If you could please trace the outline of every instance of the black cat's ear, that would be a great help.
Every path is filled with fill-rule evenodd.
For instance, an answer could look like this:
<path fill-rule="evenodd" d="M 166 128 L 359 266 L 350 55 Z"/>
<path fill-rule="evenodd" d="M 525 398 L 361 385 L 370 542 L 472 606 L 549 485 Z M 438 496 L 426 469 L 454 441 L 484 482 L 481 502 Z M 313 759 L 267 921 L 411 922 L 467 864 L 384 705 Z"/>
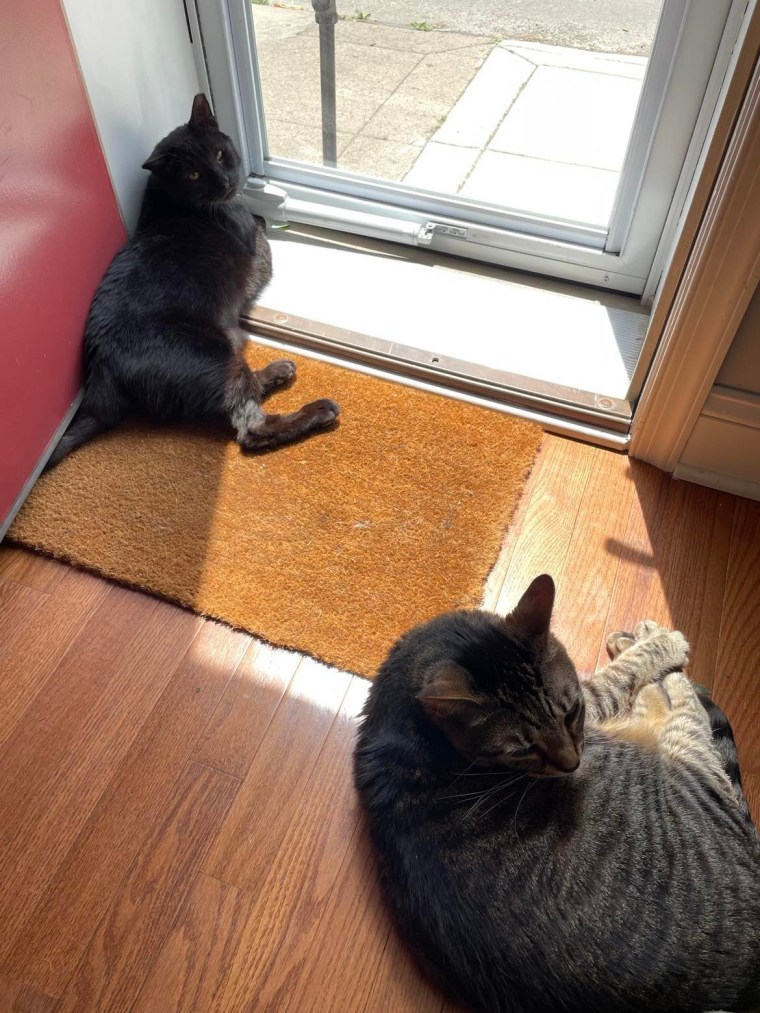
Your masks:
<path fill-rule="evenodd" d="M 523 634 L 531 638 L 537 637 L 548 633 L 555 597 L 555 586 L 552 577 L 547 574 L 542 574 L 534 579 L 522 596 L 516 607 L 509 617 Z"/>
<path fill-rule="evenodd" d="M 218 125 L 205 94 L 199 93 L 194 98 L 189 126 L 195 129 L 200 129 L 209 128 L 218 129 Z"/>
<path fill-rule="evenodd" d="M 482 708 L 483 702 L 472 689 L 466 670 L 453 662 L 441 662 L 433 671 L 429 680 L 422 690 L 417 694 L 417 698 L 429 717 L 438 725 L 452 718 L 471 722 Z"/>
<path fill-rule="evenodd" d="M 159 153 L 155 150 L 142 165 L 142 168 L 154 173 L 160 174 L 166 167 L 168 163 L 168 157 L 164 154 Z"/>

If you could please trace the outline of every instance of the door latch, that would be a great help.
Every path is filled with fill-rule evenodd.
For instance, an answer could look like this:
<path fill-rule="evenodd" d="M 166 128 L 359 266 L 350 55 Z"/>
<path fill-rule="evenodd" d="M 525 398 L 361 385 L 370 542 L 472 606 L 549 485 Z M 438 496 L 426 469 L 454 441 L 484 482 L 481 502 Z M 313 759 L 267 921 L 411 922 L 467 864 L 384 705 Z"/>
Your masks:
<path fill-rule="evenodd" d="M 416 237 L 416 241 L 417 245 L 431 245 L 432 241 L 434 237 L 448 237 L 466 240 L 468 235 L 468 231 L 466 227 L 437 222 L 428 221 L 425 225 L 420 227 Z"/>

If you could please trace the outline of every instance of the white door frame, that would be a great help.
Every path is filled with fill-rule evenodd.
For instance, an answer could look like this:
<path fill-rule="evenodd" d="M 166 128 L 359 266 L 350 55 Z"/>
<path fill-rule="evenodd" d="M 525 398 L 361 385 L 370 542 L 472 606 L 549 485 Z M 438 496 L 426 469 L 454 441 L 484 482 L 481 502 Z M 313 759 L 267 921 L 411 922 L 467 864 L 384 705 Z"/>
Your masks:
<path fill-rule="evenodd" d="M 738 114 L 733 121 L 729 101 L 724 109 L 726 120 L 713 138 L 712 148 L 720 147 L 721 135 L 729 139 L 717 171 L 704 169 L 696 184 L 706 201 L 692 200 L 682 234 L 661 289 L 662 293 L 656 311 L 663 322 L 661 338 L 633 419 L 630 454 L 672 473 L 699 415 L 760 278 L 760 16 L 760 7 L 754 5 L 732 83 Z"/>

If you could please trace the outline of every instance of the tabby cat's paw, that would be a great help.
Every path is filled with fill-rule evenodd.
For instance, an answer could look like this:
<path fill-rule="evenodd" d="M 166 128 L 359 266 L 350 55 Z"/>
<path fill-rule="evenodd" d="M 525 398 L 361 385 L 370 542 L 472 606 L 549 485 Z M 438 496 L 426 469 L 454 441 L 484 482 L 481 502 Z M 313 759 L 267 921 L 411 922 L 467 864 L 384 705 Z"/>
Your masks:
<path fill-rule="evenodd" d="M 608 652 L 613 659 L 624 651 L 631 651 L 642 656 L 642 660 L 651 678 L 659 678 L 668 672 L 680 670 L 688 664 L 689 645 L 682 633 L 668 630 L 652 620 L 643 620 L 636 625 L 633 633 L 622 631 L 613 632 L 608 636 L 606 641 Z"/>
<path fill-rule="evenodd" d="M 629 648 L 634 644 L 635 640 L 634 634 L 623 631 L 617 631 L 609 634 L 606 640 L 606 644 L 609 656 L 614 659 L 621 653 Z"/>
<path fill-rule="evenodd" d="M 634 632 L 622 631 L 617 631 L 609 634 L 606 640 L 608 652 L 613 659 L 624 651 L 630 649 L 633 645 L 647 640 L 660 633 L 670 632 L 652 620 L 642 620 L 634 627 Z"/>
<path fill-rule="evenodd" d="M 657 633 L 647 638 L 637 642 L 636 646 L 646 655 L 651 665 L 657 669 L 657 674 L 661 676 L 669 672 L 680 671 L 688 665 L 690 648 L 688 642 L 682 633 L 678 631 L 669 631 L 659 626 Z"/>
<path fill-rule="evenodd" d="M 634 629 L 634 638 L 636 642 L 647 640 L 660 633 L 666 633 L 670 631 L 653 620 L 646 619 L 639 622 Z"/>

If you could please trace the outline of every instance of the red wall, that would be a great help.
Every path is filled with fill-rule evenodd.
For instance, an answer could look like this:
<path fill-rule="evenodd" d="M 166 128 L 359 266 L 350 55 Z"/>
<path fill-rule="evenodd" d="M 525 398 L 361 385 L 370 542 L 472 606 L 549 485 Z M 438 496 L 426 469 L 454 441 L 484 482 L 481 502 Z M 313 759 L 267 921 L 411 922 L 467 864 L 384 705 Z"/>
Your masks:
<path fill-rule="evenodd" d="M 0 60 L 0 525 L 81 386 L 80 362 L 83 327 L 91 297 L 110 259 L 126 237 L 59 0 L 2 0 Z"/>

